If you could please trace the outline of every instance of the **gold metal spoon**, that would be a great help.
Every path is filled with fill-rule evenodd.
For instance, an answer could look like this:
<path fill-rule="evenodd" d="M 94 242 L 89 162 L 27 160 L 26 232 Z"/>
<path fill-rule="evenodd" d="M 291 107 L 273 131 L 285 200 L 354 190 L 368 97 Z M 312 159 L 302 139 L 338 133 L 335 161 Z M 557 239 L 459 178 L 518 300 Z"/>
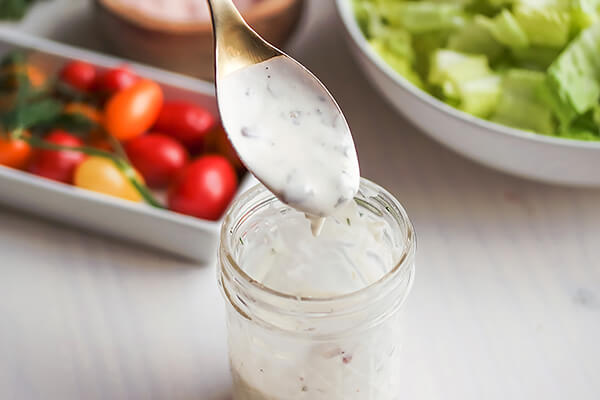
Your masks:
<path fill-rule="evenodd" d="M 211 13 L 215 45 L 215 57 L 216 81 L 228 74 L 243 67 L 253 65 L 277 56 L 283 55 L 283 53 L 267 42 L 254 31 L 245 21 L 231 0 L 208 0 Z"/>
<path fill-rule="evenodd" d="M 215 72 L 218 104 L 223 125 L 229 138 L 247 169 L 283 202 L 308 214 L 321 217 L 331 215 L 335 209 L 353 198 L 359 186 L 360 176 L 356 151 L 348 125 L 338 105 L 322 83 L 302 65 L 264 40 L 245 22 L 231 0 L 208 0 L 212 18 L 215 43 Z"/>

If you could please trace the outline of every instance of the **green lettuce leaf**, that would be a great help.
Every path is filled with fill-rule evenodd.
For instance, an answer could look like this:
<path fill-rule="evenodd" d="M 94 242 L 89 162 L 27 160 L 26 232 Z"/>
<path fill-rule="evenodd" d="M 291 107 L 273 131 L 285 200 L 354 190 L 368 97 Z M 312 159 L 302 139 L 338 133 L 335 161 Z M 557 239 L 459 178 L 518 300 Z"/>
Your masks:
<path fill-rule="evenodd" d="M 478 24 L 471 22 L 456 32 L 451 34 L 448 40 L 447 48 L 459 52 L 475 54 L 483 54 L 491 61 L 498 59 L 502 54 L 504 50 L 502 45 L 497 41 L 494 38 L 487 29 Z"/>
<path fill-rule="evenodd" d="M 511 69 L 504 75 L 501 88 L 502 93 L 495 110 L 490 120 L 499 123 L 517 128 L 541 133 L 549 135 L 555 133 L 555 126 L 551 110 L 544 103 L 539 97 L 539 88 L 545 84 L 545 74 L 541 72 L 519 69 Z"/>
<path fill-rule="evenodd" d="M 491 19 L 480 15 L 475 16 L 475 22 L 488 30 L 493 37 L 499 42 L 511 48 L 523 48 L 529 46 L 529 41 L 527 35 L 511 12 L 504 8 L 498 15 Z"/>
<path fill-rule="evenodd" d="M 570 30 L 571 15 L 568 11 L 564 11 L 548 8 L 543 9 L 526 6 L 518 6 L 514 8 L 514 15 L 516 20 L 527 36 L 529 43 L 533 45 L 562 48 L 568 42 Z"/>
<path fill-rule="evenodd" d="M 362 0 L 354 0 L 353 4 L 356 19 L 358 24 L 366 38 L 369 39 L 377 37 L 383 34 L 383 32 L 387 30 L 387 27 L 382 18 L 377 7 L 373 2 Z"/>
<path fill-rule="evenodd" d="M 600 0 L 571 0 L 571 7 L 570 9 L 573 23 L 572 24 L 576 31 L 575 34 L 598 21 L 600 4 Z"/>
<path fill-rule="evenodd" d="M 513 49 L 511 51 L 516 67 L 542 71 L 546 71 L 547 69 L 558 56 L 562 49 L 547 47 L 540 47 L 532 46 L 532 47 Z"/>
<path fill-rule="evenodd" d="M 465 15 L 461 4 L 424 2 L 386 2 L 379 5 L 379 12 L 384 15 L 391 25 L 401 27 L 412 33 L 420 33 L 457 28 L 465 24 Z"/>
<path fill-rule="evenodd" d="M 548 86 L 556 95 L 560 101 L 561 107 L 572 108 L 575 114 L 582 114 L 597 104 L 600 96 L 600 24 L 594 24 L 584 31 L 575 39 L 568 46 L 551 65 L 548 70 Z"/>
<path fill-rule="evenodd" d="M 482 118 L 488 117 L 495 109 L 501 93 L 501 79 L 499 75 L 490 75 L 480 78 L 476 78 L 458 83 L 458 89 L 460 101 L 458 108 L 466 112 Z"/>
<path fill-rule="evenodd" d="M 415 60 L 415 54 L 411 42 L 411 35 L 407 32 L 398 29 L 394 30 L 388 29 L 384 35 L 370 40 L 369 42 L 373 48 L 382 58 L 387 64 L 409 81 L 421 89 L 425 87 L 420 77 L 416 72 L 413 67 Z"/>
<path fill-rule="evenodd" d="M 430 62 L 430 69 L 428 79 L 428 83 L 441 87 L 444 95 L 450 98 L 460 98 L 459 89 L 460 84 L 469 80 L 480 78 L 491 75 L 492 71 L 489 67 L 486 56 L 476 56 L 444 49 L 437 49 L 432 55 Z"/>
<path fill-rule="evenodd" d="M 428 81 L 431 85 L 441 88 L 441 94 L 445 100 L 450 101 L 460 109 L 464 111 L 480 117 L 487 117 L 494 109 L 500 94 L 500 77 L 492 73 L 485 56 L 467 54 L 445 49 L 438 49 L 433 53 L 430 61 L 431 65 Z"/>

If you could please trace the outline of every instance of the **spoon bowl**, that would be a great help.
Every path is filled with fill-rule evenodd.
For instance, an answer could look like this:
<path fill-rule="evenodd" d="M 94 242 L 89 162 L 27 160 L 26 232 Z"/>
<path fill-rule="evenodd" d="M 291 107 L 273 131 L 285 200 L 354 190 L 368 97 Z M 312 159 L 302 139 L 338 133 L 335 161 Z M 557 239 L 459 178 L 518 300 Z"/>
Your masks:
<path fill-rule="evenodd" d="M 215 40 L 215 63 L 217 98 L 222 121 L 229 138 L 248 170 L 283 202 L 310 215 L 319 217 L 330 215 L 338 208 L 353 198 L 358 189 L 360 178 L 357 154 L 349 128 L 340 108 L 324 85 L 309 71 L 294 59 L 267 42 L 249 27 L 230 0 L 209 0 Z"/>

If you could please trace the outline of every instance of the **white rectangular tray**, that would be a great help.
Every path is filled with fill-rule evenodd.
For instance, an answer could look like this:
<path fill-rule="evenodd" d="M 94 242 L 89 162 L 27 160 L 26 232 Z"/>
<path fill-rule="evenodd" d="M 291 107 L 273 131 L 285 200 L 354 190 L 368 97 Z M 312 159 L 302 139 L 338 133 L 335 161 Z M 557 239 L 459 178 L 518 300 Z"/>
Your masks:
<path fill-rule="evenodd" d="M 0 203 L 19 209 L 79 227 L 86 231 L 94 231 L 141 244 L 194 260 L 207 262 L 215 258 L 221 221 L 207 221 L 100 194 L 38 177 L 28 173 L 0 166 Z M 32 51 L 32 56 L 36 65 L 42 65 L 45 70 L 54 71 L 70 59 L 82 59 L 103 68 L 124 64 L 124 60 L 81 49 L 21 33 L 10 28 L 0 27 L 0 57 L 12 49 L 19 48 Z M 216 105 L 213 84 L 206 82 L 127 61 L 138 74 L 151 79 L 162 85 L 166 97 L 192 101 L 203 106 L 216 113 Z M 257 182 L 247 173 L 240 185 L 239 192 L 243 191 Z"/>

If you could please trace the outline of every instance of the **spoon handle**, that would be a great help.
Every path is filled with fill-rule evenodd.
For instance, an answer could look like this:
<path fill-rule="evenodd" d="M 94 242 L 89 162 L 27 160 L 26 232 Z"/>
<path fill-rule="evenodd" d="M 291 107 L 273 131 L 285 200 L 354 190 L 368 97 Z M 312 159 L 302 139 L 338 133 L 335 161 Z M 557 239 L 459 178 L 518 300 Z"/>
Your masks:
<path fill-rule="evenodd" d="M 220 30 L 223 27 L 228 26 L 233 24 L 237 25 L 243 23 L 243 19 L 234 4 L 232 0 L 207 0 L 211 13 L 211 17 L 214 29 Z"/>
<path fill-rule="evenodd" d="M 210 7 L 214 38 L 216 80 L 222 78 L 229 73 L 244 67 L 261 62 L 282 54 L 278 50 L 267 42 L 250 27 L 243 18 L 231 0 L 207 0 Z"/>

